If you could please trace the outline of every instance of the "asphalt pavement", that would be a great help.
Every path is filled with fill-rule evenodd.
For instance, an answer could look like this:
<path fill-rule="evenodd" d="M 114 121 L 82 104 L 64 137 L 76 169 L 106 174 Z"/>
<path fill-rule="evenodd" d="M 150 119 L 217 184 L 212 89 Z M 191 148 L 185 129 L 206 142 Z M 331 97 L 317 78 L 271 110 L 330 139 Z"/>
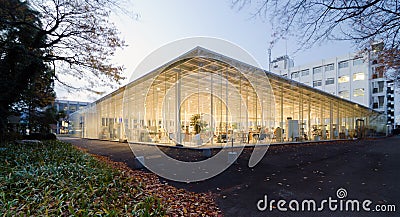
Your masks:
<path fill-rule="evenodd" d="M 252 148 L 246 148 L 235 163 L 222 173 L 210 179 L 194 183 L 184 183 L 167 180 L 159 178 L 164 182 L 179 188 L 183 188 L 195 192 L 211 192 L 215 194 L 217 203 L 225 216 L 384 216 L 400 216 L 400 136 L 381 138 L 382 139 L 347 141 L 338 141 L 323 143 L 298 144 L 271 146 L 262 160 L 253 168 L 247 167 Z M 123 143 L 65 137 L 60 137 L 59 139 L 85 149 L 90 153 L 109 157 L 114 161 L 124 162 L 133 169 L 138 167 L 128 143 Z M 196 161 L 205 159 L 201 150 L 197 150 L 169 147 L 162 147 L 163 151 L 174 158 L 189 161 Z M 321 211 L 290 211 L 289 202 L 294 209 L 298 200 L 300 210 L 305 199 L 316 201 L 316 208 L 321 208 Z M 258 209 L 264 207 L 265 197 L 269 205 L 273 199 L 272 211 L 268 208 L 262 212 Z M 360 211 L 351 210 L 352 203 L 345 203 L 350 200 L 359 203 Z M 371 200 L 371 205 L 364 204 L 371 211 L 365 211 L 362 206 L 362 201 Z M 396 212 L 378 212 L 378 209 L 392 209 L 395 205 Z M 287 203 L 278 205 L 277 200 L 282 200 Z M 329 206 L 337 205 L 335 212 Z M 146 150 L 146 145 L 136 145 L 140 147 Z M 337 196 L 338 191 L 347 194 Z M 288 211 L 279 211 L 280 208 L 287 208 Z M 219 152 L 216 148 L 213 153 Z M 329 200 L 337 200 L 333 201 L 329 204 Z M 303 204 L 307 209 L 307 203 Z"/>

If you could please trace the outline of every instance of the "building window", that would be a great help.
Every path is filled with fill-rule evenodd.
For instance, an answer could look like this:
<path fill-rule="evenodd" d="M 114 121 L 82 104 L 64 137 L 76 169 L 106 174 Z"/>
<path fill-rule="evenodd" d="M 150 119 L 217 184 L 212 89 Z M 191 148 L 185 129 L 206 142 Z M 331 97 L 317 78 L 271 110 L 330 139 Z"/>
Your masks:
<path fill-rule="evenodd" d="M 355 90 L 354 88 L 353 95 L 354 97 L 363 96 L 364 96 L 364 92 L 365 92 L 364 88 L 356 88 Z"/>
<path fill-rule="evenodd" d="M 107 124 L 108 120 L 107 118 L 102 118 L 102 126 L 108 126 L 108 122 Z"/>
<path fill-rule="evenodd" d="M 77 106 L 75 105 L 71 105 L 70 104 L 69 109 L 71 112 L 75 112 L 77 110 Z"/>
<path fill-rule="evenodd" d="M 376 109 L 380 109 L 384 108 L 385 98 L 385 96 L 380 96 L 376 97 L 373 97 L 373 108 Z"/>
<path fill-rule="evenodd" d="M 347 76 L 342 76 L 338 78 L 338 83 L 342 83 L 349 82 L 350 78 L 349 80 L 349 76 L 345 75 Z"/>
<path fill-rule="evenodd" d="M 338 67 L 339 69 L 343 68 L 347 68 L 349 65 L 347 59 L 346 61 L 342 61 L 338 63 Z"/>
<path fill-rule="evenodd" d="M 384 81 L 377 81 L 379 82 L 374 82 L 373 85 L 373 93 L 382 93 L 384 89 Z"/>
<path fill-rule="evenodd" d="M 291 76 L 293 80 L 293 78 L 298 78 L 299 76 L 299 72 L 293 72 Z"/>
<path fill-rule="evenodd" d="M 325 81 L 325 85 L 327 85 L 334 84 L 334 80 L 335 82 L 334 78 L 327 78 Z"/>
<path fill-rule="evenodd" d="M 361 80 L 365 80 L 365 74 L 362 72 L 357 73 L 353 74 L 353 81 Z"/>
<path fill-rule="evenodd" d="M 306 69 L 301 71 L 301 76 L 308 76 L 309 74 L 309 69 Z"/>
<path fill-rule="evenodd" d="M 339 91 L 338 95 L 340 96 L 338 97 L 345 98 L 349 98 L 350 94 L 348 90 L 343 90 L 345 91 Z"/>
<path fill-rule="evenodd" d="M 353 62 L 353 66 L 360 65 L 362 65 L 364 62 L 363 58 L 356 58 L 358 59 L 354 59 Z"/>
<path fill-rule="evenodd" d="M 380 106 L 379 105 L 377 97 L 373 97 L 373 104 L 372 108 L 375 109 L 376 109 Z"/>
<path fill-rule="evenodd" d="M 313 74 L 317 74 L 322 72 L 322 67 L 317 67 L 313 68 Z"/>
<path fill-rule="evenodd" d="M 313 81 L 313 87 L 323 86 L 322 85 L 322 80 L 317 80 Z"/>
<path fill-rule="evenodd" d="M 66 111 L 68 109 L 67 104 L 60 103 L 59 106 L 59 111 L 62 110 Z"/>
<path fill-rule="evenodd" d="M 325 65 L 325 71 L 330 71 L 334 70 L 334 64 L 333 63 L 331 64 Z"/>
<path fill-rule="evenodd" d="M 378 83 L 377 81 L 378 87 L 378 91 L 379 93 L 383 92 L 384 88 L 384 81 L 379 81 Z"/>
<path fill-rule="evenodd" d="M 383 108 L 384 106 L 385 97 L 383 96 L 378 96 L 379 108 Z"/>

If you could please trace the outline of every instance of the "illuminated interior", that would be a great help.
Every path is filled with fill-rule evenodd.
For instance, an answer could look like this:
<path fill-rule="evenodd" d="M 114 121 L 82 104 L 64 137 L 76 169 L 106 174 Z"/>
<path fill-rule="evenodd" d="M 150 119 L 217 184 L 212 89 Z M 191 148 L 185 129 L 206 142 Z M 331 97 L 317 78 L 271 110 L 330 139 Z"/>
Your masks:
<path fill-rule="evenodd" d="M 76 136 L 87 138 L 117 141 L 126 140 L 131 143 L 144 143 L 189 146 L 187 147 L 260 144 L 268 144 L 272 142 L 288 142 L 345 139 L 367 136 L 371 133 L 383 130 L 382 124 L 376 121 L 381 114 L 370 109 L 299 83 L 202 48 L 198 47 L 93 103 L 87 109 L 73 113 L 72 128 Z"/>

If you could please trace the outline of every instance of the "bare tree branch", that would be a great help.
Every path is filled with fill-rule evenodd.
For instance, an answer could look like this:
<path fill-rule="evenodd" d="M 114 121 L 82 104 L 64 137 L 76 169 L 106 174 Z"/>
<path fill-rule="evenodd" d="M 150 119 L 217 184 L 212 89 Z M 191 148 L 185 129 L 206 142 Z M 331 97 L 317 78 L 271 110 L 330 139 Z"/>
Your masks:
<path fill-rule="evenodd" d="M 34 26 L 30 23 L 19 20 L 12 25 L 30 25 L 38 30 L 34 47 L 44 50 L 43 60 L 54 64 L 57 73 L 64 73 L 72 75 L 80 75 L 80 78 L 87 78 L 89 82 L 95 86 L 109 86 L 119 82 L 124 79 L 121 75 L 123 67 L 111 63 L 111 58 L 117 49 L 125 47 L 125 42 L 119 37 L 119 33 L 114 24 L 109 21 L 109 16 L 113 10 L 119 10 L 128 15 L 128 11 L 119 5 L 121 1 L 117 0 L 31 0 L 27 3 L 33 8 L 41 14 L 41 25 Z M 69 69 L 63 69 L 67 65 Z M 104 76 L 109 79 L 100 78 Z M 60 83 L 65 85 L 65 81 Z M 70 84 L 65 86 L 74 86 Z M 46 37 L 45 41 L 41 40 Z"/>
<path fill-rule="evenodd" d="M 385 50 L 392 52 L 400 49 L 400 39 L 399 35 L 400 27 L 400 8 L 398 0 L 376 0 L 368 1 L 346 0 L 312 0 L 308 1 L 304 0 L 264 0 L 255 4 L 250 0 L 236 0 L 232 2 L 233 7 L 238 4 L 240 10 L 245 5 L 252 5 L 256 7 L 254 17 L 258 16 L 271 22 L 273 29 L 271 44 L 272 45 L 285 36 L 290 35 L 296 37 L 299 41 L 298 46 L 298 50 L 309 48 L 316 44 L 329 40 L 346 40 L 351 41 L 362 50 L 371 50 L 371 43 L 383 42 Z M 388 55 L 392 57 L 399 57 L 396 55 Z M 399 61 L 388 61 L 393 63 Z"/>

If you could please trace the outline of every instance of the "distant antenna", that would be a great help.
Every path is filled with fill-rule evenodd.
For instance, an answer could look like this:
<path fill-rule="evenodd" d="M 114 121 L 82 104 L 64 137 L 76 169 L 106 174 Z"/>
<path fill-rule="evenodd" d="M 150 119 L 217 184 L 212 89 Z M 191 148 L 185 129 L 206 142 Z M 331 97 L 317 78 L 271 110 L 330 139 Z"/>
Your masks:
<path fill-rule="evenodd" d="M 274 40 L 272 40 L 271 42 L 270 40 L 268 51 L 268 55 L 269 61 L 268 59 L 269 63 L 269 67 L 268 69 L 270 73 L 271 71 L 271 64 L 272 60 L 271 57 L 272 53 L 272 49 L 274 45 Z"/>
<path fill-rule="evenodd" d="M 290 77 L 289 75 L 290 71 L 290 62 L 288 54 L 287 42 L 287 38 L 285 37 L 284 36 L 285 42 L 285 48 L 286 62 L 287 72 L 287 76 Z"/>
<path fill-rule="evenodd" d="M 268 49 L 268 62 L 269 60 L 268 64 L 269 62 L 268 67 L 269 65 L 268 71 L 271 72 L 271 50 L 273 49 L 269 48 Z"/>
<path fill-rule="evenodd" d="M 282 38 L 285 39 L 285 53 L 287 57 L 288 54 L 287 42 L 287 38 L 285 37 Z"/>

